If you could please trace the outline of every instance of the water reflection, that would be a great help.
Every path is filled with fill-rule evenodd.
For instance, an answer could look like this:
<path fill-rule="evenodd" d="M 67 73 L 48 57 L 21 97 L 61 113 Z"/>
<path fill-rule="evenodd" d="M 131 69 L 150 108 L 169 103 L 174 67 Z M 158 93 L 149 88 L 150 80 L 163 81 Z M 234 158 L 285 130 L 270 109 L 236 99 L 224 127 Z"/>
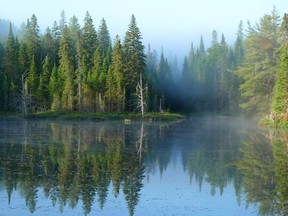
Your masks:
<path fill-rule="evenodd" d="M 221 197 L 228 185 L 233 185 L 235 193 L 230 199 L 236 198 L 240 206 L 243 199 L 249 204 L 257 206 L 259 215 L 271 215 L 276 214 L 287 215 L 288 149 L 288 136 L 286 132 L 267 132 L 251 129 L 243 119 L 209 118 L 196 118 L 191 121 L 171 124 L 151 123 L 141 123 L 125 124 L 121 122 L 110 123 L 106 122 L 96 123 L 87 121 L 73 122 L 33 121 L 1 121 L 0 126 L 0 185 L 5 185 L 8 206 L 13 202 L 12 194 L 18 191 L 25 200 L 27 207 L 31 213 L 37 212 L 37 207 L 43 198 L 39 195 L 43 190 L 45 199 L 50 200 L 54 208 L 58 207 L 61 214 L 67 206 L 73 210 L 82 206 L 82 212 L 86 215 L 92 212 L 93 205 L 97 204 L 101 212 L 110 197 L 109 190 L 111 188 L 116 199 L 121 195 L 125 201 L 129 214 L 133 216 L 142 196 L 141 191 L 158 170 L 161 177 L 170 165 L 176 161 L 179 154 L 185 174 L 191 183 L 196 182 L 200 192 L 204 182 L 210 184 L 210 193 L 213 197 L 218 193 Z"/>
<path fill-rule="evenodd" d="M 240 149 L 242 155 L 241 160 L 238 161 L 237 166 L 243 175 L 243 181 L 246 198 L 248 204 L 258 204 L 258 211 L 259 215 L 288 215 L 288 139 L 288 135 L 287 131 L 277 131 L 271 130 L 269 131 L 262 131 L 262 133 L 253 131 L 245 131 L 246 139 L 243 143 L 243 145 Z"/>

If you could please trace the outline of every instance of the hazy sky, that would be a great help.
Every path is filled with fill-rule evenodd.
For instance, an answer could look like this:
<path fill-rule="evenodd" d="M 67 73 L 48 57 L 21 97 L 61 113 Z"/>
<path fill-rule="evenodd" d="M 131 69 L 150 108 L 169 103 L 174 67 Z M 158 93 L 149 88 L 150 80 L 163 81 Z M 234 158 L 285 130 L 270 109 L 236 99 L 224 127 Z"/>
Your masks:
<path fill-rule="evenodd" d="M 211 36 L 212 31 L 216 29 L 219 39 L 223 32 L 227 40 L 230 43 L 234 41 L 240 20 L 244 21 L 244 29 L 246 26 L 246 21 L 250 20 L 253 25 L 258 20 L 266 13 L 270 14 L 274 4 L 282 17 L 285 12 L 288 12 L 288 0 L 216 0 L 79 0 L 2 0 L 0 8 L 0 18 L 5 19 L 9 19 L 17 25 L 31 17 L 32 13 L 36 15 L 41 31 L 45 30 L 47 26 L 51 27 L 54 21 L 59 21 L 61 11 L 64 10 L 68 20 L 75 14 L 79 21 L 82 26 L 86 11 L 89 11 L 94 21 L 94 24 L 97 30 L 101 19 L 105 17 L 112 40 L 117 33 L 122 39 L 126 31 L 132 14 L 134 14 L 143 37 L 143 42 L 146 47 L 149 42 L 152 48 L 159 50 L 162 45 L 167 56 L 173 52 L 177 54 L 182 53 L 186 54 L 189 50 L 191 42 L 198 45 L 201 34 L 203 34 L 206 47 L 210 46 Z"/>

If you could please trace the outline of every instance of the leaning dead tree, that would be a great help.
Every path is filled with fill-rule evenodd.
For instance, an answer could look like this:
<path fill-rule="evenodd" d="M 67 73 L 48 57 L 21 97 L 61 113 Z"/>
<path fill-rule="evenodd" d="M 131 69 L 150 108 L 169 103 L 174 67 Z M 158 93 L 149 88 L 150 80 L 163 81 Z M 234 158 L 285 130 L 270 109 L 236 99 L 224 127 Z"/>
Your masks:
<path fill-rule="evenodd" d="M 140 78 L 138 83 L 136 87 L 136 91 L 137 105 L 137 109 L 140 109 L 141 111 L 142 118 L 144 118 L 144 113 L 147 106 L 146 101 L 146 96 L 148 91 L 148 87 L 146 85 L 144 88 L 142 78 L 142 74 L 140 74 Z"/>

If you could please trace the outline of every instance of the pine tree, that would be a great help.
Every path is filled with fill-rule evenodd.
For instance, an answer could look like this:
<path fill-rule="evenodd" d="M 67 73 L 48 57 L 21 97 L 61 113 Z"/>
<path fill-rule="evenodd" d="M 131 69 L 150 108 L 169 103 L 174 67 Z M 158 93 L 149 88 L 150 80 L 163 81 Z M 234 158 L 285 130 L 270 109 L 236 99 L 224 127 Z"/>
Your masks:
<path fill-rule="evenodd" d="M 31 63 L 29 67 L 27 81 L 27 85 L 28 91 L 30 95 L 30 96 L 35 103 L 37 89 L 38 87 L 39 80 L 38 79 L 37 70 L 34 58 L 32 55 L 32 59 Z"/>
<path fill-rule="evenodd" d="M 47 26 L 46 31 L 43 37 L 42 38 L 41 44 L 42 46 L 41 55 L 45 56 L 46 59 L 46 56 L 49 56 L 49 58 L 54 60 L 56 58 L 55 56 L 56 54 L 54 52 L 54 42 L 51 31 L 49 27 L 48 28 Z"/>
<path fill-rule="evenodd" d="M 61 35 L 62 36 L 67 25 L 67 21 L 66 14 L 64 10 L 62 10 L 60 16 L 59 24 L 59 28 Z"/>
<path fill-rule="evenodd" d="M 283 18 L 283 21 L 280 28 L 279 33 L 280 37 L 279 38 L 281 46 L 280 47 L 278 51 L 280 53 L 280 57 L 278 60 L 278 64 L 276 78 L 276 82 L 274 91 L 273 102 L 272 106 L 273 110 L 276 114 L 286 114 L 288 117 L 288 16 L 286 13 Z"/>
<path fill-rule="evenodd" d="M 98 38 L 99 46 L 100 51 L 103 56 L 107 53 L 109 46 L 111 46 L 111 42 L 109 33 L 107 25 L 105 20 L 104 17 L 101 21 L 98 31 L 97 38 Z"/>
<path fill-rule="evenodd" d="M 71 111 L 74 107 L 74 92 L 75 92 L 73 83 L 74 83 L 75 78 L 73 61 L 72 50 L 68 27 L 66 26 L 63 31 L 63 35 L 60 41 L 59 58 L 60 56 L 59 67 L 60 73 L 62 74 L 64 82 L 62 97 L 61 96 L 63 109 Z"/>
<path fill-rule="evenodd" d="M 237 71 L 237 74 L 243 82 L 240 86 L 241 96 L 242 101 L 241 102 L 240 107 L 251 112 L 267 112 L 270 108 L 272 94 L 275 82 L 276 66 L 276 55 L 273 54 L 278 47 L 277 40 L 277 32 L 279 28 L 279 17 L 275 8 L 270 15 L 264 15 L 259 24 L 254 28 L 249 25 L 247 37 L 245 41 L 245 47 L 246 53 L 242 64 Z"/>
<path fill-rule="evenodd" d="M 75 16 L 73 16 L 70 20 L 68 28 L 69 28 L 69 30 L 71 41 L 72 51 L 73 51 L 72 55 L 73 57 L 77 55 L 77 45 L 79 37 L 81 33 L 80 24 L 78 22 L 78 18 Z M 80 40 L 79 42 L 81 42 Z"/>
<path fill-rule="evenodd" d="M 4 91 L 5 93 L 4 84 L 4 79 L 3 66 L 2 68 L 3 64 L 4 52 L 4 48 L 2 44 L 0 42 L 0 111 L 3 111 L 4 103 Z"/>
<path fill-rule="evenodd" d="M 51 35 L 53 39 L 53 46 L 52 50 L 53 56 L 51 56 L 52 61 L 58 66 L 59 60 L 59 47 L 61 35 L 60 28 L 57 23 L 56 20 L 53 24 L 53 26 L 51 30 Z"/>
<path fill-rule="evenodd" d="M 99 48 L 98 47 L 94 53 L 93 60 L 93 67 L 89 70 L 88 64 L 87 61 L 86 56 L 83 56 L 82 66 L 86 65 L 85 66 L 84 70 L 88 75 L 84 76 L 84 81 L 83 86 L 84 96 L 83 94 L 84 105 L 86 109 L 86 110 L 93 111 L 100 111 L 101 109 L 100 102 L 102 99 L 100 96 L 101 89 L 100 86 L 100 77 L 103 61 Z"/>
<path fill-rule="evenodd" d="M 242 21 L 241 21 L 238 28 L 237 37 L 234 47 L 235 62 L 235 66 L 241 64 L 244 58 L 244 38 L 243 29 L 243 25 Z"/>
<path fill-rule="evenodd" d="M 39 86 L 37 90 L 37 102 L 39 107 L 44 111 L 50 108 L 51 100 L 51 98 L 49 92 L 49 80 L 51 75 L 52 67 L 52 63 L 50 58 L 48 57 L 50 56 L 46 56 L 45 61 L 42 67 L 42 71 L 40 77 Z"/>
<path fill-rule="evenodd" d="M 97 34 L 95 29 L 94 27 L 93 20 L 88 11 L 87 10 L 86 15 L 84 21 L 84 26 L 82 30 L 83 34 L 83 42 L 82 40 L 83 46 L 83 53 L 85 56 L 87 62 L 88 68 L 90 70 L 93 65 L 93 57 L 94 53 L 97 48 L 98 44 Z"/>
<path fill-rule="evenodd" d="M 108 109 L 108 111 L 123 111 L 124 88 L 123 84 L 124 64 L 123 54 L 121 42 L 119 37 L 117 35 L 116 38 L 114 48 L 112 55 L 112 62 L 109 68 L 106 81 L 106 88 L 105 97 Z"/>
<path fill-rule="evenodd" d="M 147 102 L 149 111 L 159 111 L 159 107 L 158 102 L 159 102 L 158 98 L 157 91 L 158 90 L 156 69 L 157 65 L 157 54 L 155 50 L 152 51 L 151 48 L 150 44 L 148 44 L 147 60 L 146 69 L 146 75 L 143 77 L 146 77 L 147 81 L 146 81 L 148 86 L 149 92 L 149 98 Z"/>
<path fill-rule="evenodd" d="M 39 31 L 39 27 L 37 21 L 37 17 L 33 14 L 29 22 L 29 19 L 27 23 L 28 35 L 27 48 L 28 56 L 30 63 L 32 62 L 32 58 L 34 58 L 34 62 L 36 66 L 37 69 L 37 71 L 40 66 L 41 60 L 40 40 Z M 38 70 L 37 73 L 38 75 Z"/>
<path fill-rule="evenodd" d="M 134 15 L 132 15 L 128 29 L 125 35 L 123 50 L 124 48 L 125 68 L 124 78 L 126 86 L 126 109 L 130 111 L 134 111 L 135 107 L 133 95 L 135 95 L 136 89 L 137 84 L 140 78 L 140 74 L 142 74 L 142 78 L 146 79 L 143 77 L 144 73 L 146 64 L 146 57 L 144 53 L 144 47 L 141 40 L 142 38 L 140 31 L 137 25 L 136 20 Z"/>
<path fill-rule="evenodd" d="M 14 111 L 15 107 L 14 108 L 15 100 L 15 91 L 16 93 L 15 85 L 18 79 L 19 79 L 17 59 L 17 48 L 16 41 L 13 34 L 12 29 L 12 24 L 10 23 L 8 36 L 6 48 L 3 59 L 3 72 L 4 70 L 3 80 L 4 84 L 3 85 L 3 110 L 6 111 Z"/>
<path fill-rule="evenodd" d="M 54 62 L 54 64 L 51 75 L 49 81 L 49 96 L 51 99 L 51 110 L 53 111 L 57 111 L 61 110 L 62 106 L 61 105 L 61 96 L 62 88 L 61 90 L 62 82 L 60 75 L 58 74 L 58 70 L 56 65 Z"/>
<path fill-rule="evenodd" d="M 29 66 L 29 62 L 27 50 L 27 44 L 23 42 L 21 42 L 18 56 L 19 73 L 22 74 L 26 72 L 27 71 Z"/>

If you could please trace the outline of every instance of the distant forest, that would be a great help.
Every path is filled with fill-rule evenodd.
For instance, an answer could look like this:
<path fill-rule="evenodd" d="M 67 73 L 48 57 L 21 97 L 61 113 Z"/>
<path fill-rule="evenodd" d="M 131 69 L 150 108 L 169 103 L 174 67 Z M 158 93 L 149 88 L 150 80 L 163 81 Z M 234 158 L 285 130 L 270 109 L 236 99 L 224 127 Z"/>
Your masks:
<path fill-rule="evenodd" d="M 247 24 L 248 28 L 244 30 L 241 21 L 234 44 L 230 45 L 226 43 L 224 34 L 218 35 L 217 31 L 212 31 L 212 38 L 210 48 L 205 48 L 202 36 L 198 47 L 191 45 L 191 50 L 184 59 L 181 75 L 175 76 L 176 62 L 169 62 L 162 50 L 160 55 L 148 45 L 146 49 L 142 43 L 142 35 L 133 14 L 122 42 L 119 36 L 111 40 L 106 22 L 102 19 L 97 31 L 90 13 L 86 13 L 83 27 L 79 25 L 77 17 L 73 16 L 68 22 L 64 11 L 62 11 L 60 20 L 51 27 L 47 28 L 44 34 L 40 34 L 35 14 L 16 33 L 12 23 L 0 31 L 7 32 L 6 36 L 1 35 L 0 52 L 0 112 L 17 112 L 28 113 L 49 111 L 120 112 L 133 112 L 143 110 L 151 112 L 162 112 L 166 111 L 181 112 L 237 112 L 244 110 L 250 113 L 273 113 L 274 117 L 288 118 L 288 18 L 286 14 L 281 17 L 275 7 L 270 14 L 265 14 L 256 25 Z"/>

